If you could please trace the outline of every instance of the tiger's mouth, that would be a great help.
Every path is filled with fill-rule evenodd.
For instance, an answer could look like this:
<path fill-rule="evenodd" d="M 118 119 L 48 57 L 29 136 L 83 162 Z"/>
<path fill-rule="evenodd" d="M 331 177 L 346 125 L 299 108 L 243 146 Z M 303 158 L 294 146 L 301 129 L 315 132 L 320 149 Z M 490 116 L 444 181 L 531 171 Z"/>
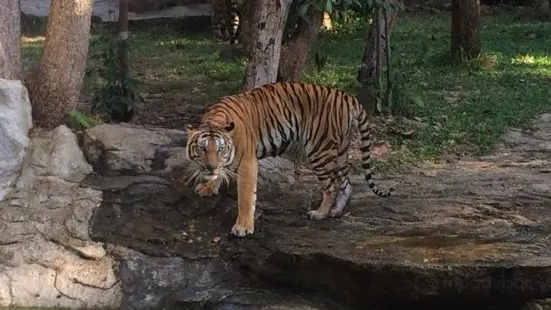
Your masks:
<path fill-rule="evenodd" d="M 219 173 L 218 169 L 212 171 L 205 169 L 203 173 L 203 177 L 207 180 L 213 181 L 217 179 L 219 177 Z"/>

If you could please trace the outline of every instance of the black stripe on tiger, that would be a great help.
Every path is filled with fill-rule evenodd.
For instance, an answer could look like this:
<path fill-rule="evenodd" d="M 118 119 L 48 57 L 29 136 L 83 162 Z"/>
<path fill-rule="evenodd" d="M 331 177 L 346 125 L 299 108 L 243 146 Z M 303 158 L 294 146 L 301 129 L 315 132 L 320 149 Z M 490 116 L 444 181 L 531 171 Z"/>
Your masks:
<path fill-rule="evenodd" d="M 331 216 L 337 216 L 350 199 L 352 190 L 348 175 L 349 165 L 347 158 L 352 130 L 358 128 L 361 138 L 362 166 L 365 170 L 365 179 L 370 189 L 379 197 L 389 197 L 394 189 L 384 192 L 377 187 L 372 178 L 370 148 L 371 143 L 368 122 L 368 114 L 354 97 L 341 91 L 323 86 L 303 83 L 275 83 L 262 86 L 247 92 L 224 97 L 207 109 L 196 132 L 188 141 L 188 151 L 192 156 L 198 147 L 197 140 L 203 132 L 210 131 L 211 140 L 217 143 L 226 145 L 231 148 L 231 153 L 225 149 L 224 154 L 231 154 L 232 162 L 210 143 L 209 152 L 220 152 L 219 154 L 209 154 L 193 160 L 220 160 L 217 166 L 237 172 L 238 189 L 239 221 L 231 231 L 239 235 L 245 235 L 253 230 L 249 216 L 257 198 L 251 190 L 256 190 L 258 165 L 258 160 L 268 156 L 272 157 L 283 154 L 291 144 L 297 142 L 301 143 L 315 174 L 322 183 L 324 201 L 317 210 L 311 210 L 308 214 L 309 218 L 320 219 L 326 217 L 331 212 Z M 232 130 L 226 129 L 231 122 Z M 215 163 L 210 163 L 208 167 L 214 167 Z"/>

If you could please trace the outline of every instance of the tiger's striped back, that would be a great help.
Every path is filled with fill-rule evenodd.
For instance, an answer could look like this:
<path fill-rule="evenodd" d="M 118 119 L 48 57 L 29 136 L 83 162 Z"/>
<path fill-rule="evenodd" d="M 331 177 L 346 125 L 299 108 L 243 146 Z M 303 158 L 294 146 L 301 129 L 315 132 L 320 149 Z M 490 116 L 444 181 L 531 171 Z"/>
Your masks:
<path fill-rule="evenodd" d="M 327 175 L 334 173 L 348 173 L 348 168 L 340 165 L 335 172 L 328 168 L 332 161 L 331 151 L 337 158 L 347 152 L 354 127 L 359 129 L 362 140 L 362 165 L 366 172 L 366 180 L 375 194 L 385 197 L 390 196 L 390 192 L 381 192 L 371 178 L 370 138 L 368 124 L 368 115 L 356 98 L 342 91 L 319 85 L 300 83 L 275 83 L 265 85 L 247 92 L 222 98 L 207 111 L 203 118 L 203 123 L 207 123 L 214 119 L 221 118 L 235 122 L 242 131 L 234 143 L 255 152 L 258 159 L 282 155 L 293 142 L 301 142 L 314 171 L 322 171 Z M 243 152 L 236 152 L 236 159 L 238 163 Z"/>
<path fill-rule="evenodd" d="M 197 177 L 204 174 L 206 181 L 197 185 L 195 190 L 199 195 L 206 196 L 216 195 L 223 180 L 234 175 L 237 182 L 238 217 L 231 231 L 233 235 L 243 237 L 254 232 L 254 212 L 256 207 L 258 171 L 258 160 L 268 156 L 275 156 L 283 154 L 291 144 L 298 141 L 302 144 L 315 174 L 322 185 L 323 199 L 318 209 L 308 211 L 308 217 L 315 220 L 341 216 L 344 208 L 351 198 L 352 190 L 348 175 L 349 167 L 347 158 L 351 140 L 352 131 L 355 127 L 359 129 L 362 141 L 362 163 L 366 171 L 365 177 L 372 191 L 380 197 L 389 197 L 391 192 L 381 192 L 371 178 L 371 158 L 369 154 L 370 138 L 367 113 L 354 97 L 341 91 L 322 86 L 300 83 L 276 83 L 263 86 L 247 92 L 222 98 L 207 110 L 198 129 L 188 128 L 187 154 L 192 164 L 191 176 Z"/>

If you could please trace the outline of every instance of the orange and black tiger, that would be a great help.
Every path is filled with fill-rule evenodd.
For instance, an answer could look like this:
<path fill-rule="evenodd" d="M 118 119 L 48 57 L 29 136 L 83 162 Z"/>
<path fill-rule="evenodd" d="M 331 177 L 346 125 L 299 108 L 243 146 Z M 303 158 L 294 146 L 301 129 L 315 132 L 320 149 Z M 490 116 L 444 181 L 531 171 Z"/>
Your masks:
<path fill-rule="evenodd" d="M 197 128 L 188 127 L 187 156 L 191 165 L 191 179 L 203 178 L 203 182 L 196 185 L 196 191 L 199 195 L 208 196 L 217 194 L 222 182 L 236 179 L 238 195 L 238 214 L 236 222 L 231 231 L 233 235 L 241 237 L 254 232 L 254 216 L 257 188 L 258 159 L 282 155 L 293 142 L 301 143 L 313 170 L 323 185 L 323 199 L 319 208 L 308 212 L 308 218 L 318 220 L 323 218 L 340 216 L 351 198 L 352 190 L 348 175 L 349 171 L 348 154 L 353 129 L 358 128 L 361 135 L 362 166 L 366 169 L 365 179 L 372 191 L 380 197 L 389 197 L 393 189 L 383 193 L 373 182 L 371 173 L 370 138 L 367 113 L 359 103 L 356 98 L 341 91 L 322 86 L 300 83 L 277 83 L 265 85 L 247 92 L 222 98 L 208 109 Z"/>
<path fill-rule="evenodd" d="M 211 25 L 216 36 L 221 40 L 230 42 L 230 44 L 235 44 L 238 42 L 239 32 L 240 11 L 242 6 L 242 0 L 212 0 L 212 6 Z"/>

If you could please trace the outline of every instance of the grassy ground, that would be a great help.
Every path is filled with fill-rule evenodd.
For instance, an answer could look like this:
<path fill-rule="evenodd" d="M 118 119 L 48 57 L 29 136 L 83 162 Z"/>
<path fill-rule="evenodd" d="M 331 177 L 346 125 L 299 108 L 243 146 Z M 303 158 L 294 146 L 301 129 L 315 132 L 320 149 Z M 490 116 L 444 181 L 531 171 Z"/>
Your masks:
<path fill-rule="evenodd" d="M 492 149 L 499 141 L 499 136 L 509 126 L 521 126 L 537 114 L 551 107 L 551 23 L 528 18 L 518 19 L 514 13 L 500 11 L 484 14 L 482 30 L 483 53 L 480 58 L 460 66 L 454 66 L 448 60 L 450 33 L 450 14 L 446 12 L 436 13 L 401 14 L 392 36 L 392 43 L 395 68 L 405 74 L 406 80 L 398 86 L 407 95 L 400 105 L 407 106 L 419 125 L 411 137 L 388 134 L 395 151 L 393 158 L 404 160 L 436 159 L 446 154 L 480 155 Z M 144 83 L 142 90 L 148 102 L 135 122 L 177 128 L 186 122 L 195 120 L 205 106 L 221 96 L 239 92 L 246 62 L 227 45 L 214 42 L 209 32 L 192 32 L 182 27 L 152 26 L 132 30 L 132 70 Z M 355 77 L 364 46 L 365 24 L 358 21 L 342 25 L 336 24 L 336 31 L 322 33 L 319 40 L 313 47 L 312 54 L 318 52 L 327 56 L 327 63 L 321 71 L 316 70 L 314 64 L 310 61 L 303 80 L 337 87 L 355 93 Z M 24 44 L 24 56 L 32 60 L 39 57 L 42 41 L 38 39 L 25 39 Z M 92 55 L 104 46 L 98 39 L 97 30 L 92 33 L 90 50 Z M 96 77 L 87 75 L 83 93 L 88 94 L 97 81 Z M 90 59 L 89 67 L 97 66 L 97 60 Z"/>

